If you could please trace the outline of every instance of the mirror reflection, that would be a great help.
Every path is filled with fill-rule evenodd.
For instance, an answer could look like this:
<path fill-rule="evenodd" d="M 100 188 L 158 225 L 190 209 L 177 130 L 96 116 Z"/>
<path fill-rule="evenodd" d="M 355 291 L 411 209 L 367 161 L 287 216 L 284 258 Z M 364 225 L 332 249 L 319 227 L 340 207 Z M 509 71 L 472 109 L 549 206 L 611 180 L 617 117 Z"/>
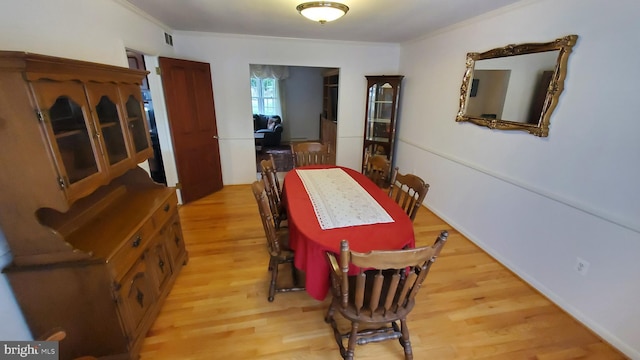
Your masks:
<path fill-rule="evenodd" d="M 467 67 L 463 80 L 460 98 L 460 109 L 456 121 L 466 121 L 494 129 L 515 130 L 523 130 L 538 136 L 548 136 L 549 117 L 557 102 L 563 87 L 568 56 L 577 39 L 577 35 L 570 35 L 548 43 L 534 43 L 514 45 L 493 49 L 483 53 L 467 53 Z"/>

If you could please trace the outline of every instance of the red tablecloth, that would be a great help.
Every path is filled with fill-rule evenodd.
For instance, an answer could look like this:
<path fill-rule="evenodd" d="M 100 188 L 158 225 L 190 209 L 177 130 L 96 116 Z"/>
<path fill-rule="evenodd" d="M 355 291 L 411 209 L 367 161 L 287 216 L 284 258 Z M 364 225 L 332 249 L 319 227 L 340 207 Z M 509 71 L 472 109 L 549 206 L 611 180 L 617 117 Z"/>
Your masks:
<path fill-rule="evenodd" d="M 326 259 L 325 251 L 339 253 L 340 241 L 344 239 L 348 240 L 351 249 L 360 252 L 367 252 L 371 250 L 391 250 L 400 249 L 405 246 L 414 247 L 415 243 L 413 225 L 410 219 L 402 209 L 367 177 L 356 171 L 348 168 L 340 167 L 363 187 L 387 212 L 394 219 L 394 223 L 386 223 L 338 228 L 325 230 L 321 229 L 308 195 L 302 182 L 295 170 L 288 172 L 284 179 L 283 185 L 284 203 L 287 209 L 288 223 L 290 234 L 290 247 L 295 250 L 295 266 L 306 273 L 306 290 L 314 299 L 323 300 L 326 296 L 330 287 L 329 268 Z M 329 168 L 334 166 L 306 166 L 298 169 L 308 169 Z"/>

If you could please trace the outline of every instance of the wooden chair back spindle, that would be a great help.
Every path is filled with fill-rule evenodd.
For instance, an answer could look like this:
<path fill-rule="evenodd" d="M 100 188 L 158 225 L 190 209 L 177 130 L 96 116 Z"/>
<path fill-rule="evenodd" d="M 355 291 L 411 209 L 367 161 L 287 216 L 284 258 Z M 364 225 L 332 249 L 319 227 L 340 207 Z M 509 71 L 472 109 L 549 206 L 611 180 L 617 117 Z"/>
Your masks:
<path fill-rule="evenodd" d="M 397 166 L 394 170 L 391 180 L 388 195 L 390 197 L 403 208 L 413 222 L 421 205 L 429 189 L 429 184 L 425 183 L 421 178 L 413 174 L 400 174 Z"/>
<path fill-rule="evenodd" d="M 311 165 L 335 165 L 335 157 L 328 145 L 317 142 L 305 142 L 301 143 L 292 144 L 291 147 L 294 165 L 296 167 Z"/>

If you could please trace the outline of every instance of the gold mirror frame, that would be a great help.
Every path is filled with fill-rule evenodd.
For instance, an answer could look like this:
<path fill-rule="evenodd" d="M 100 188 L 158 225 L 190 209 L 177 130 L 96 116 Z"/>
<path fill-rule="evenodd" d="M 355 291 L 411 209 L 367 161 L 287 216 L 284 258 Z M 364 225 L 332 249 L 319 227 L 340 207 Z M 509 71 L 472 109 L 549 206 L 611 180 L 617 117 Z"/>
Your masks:
<path fill-rule="evenodd" d="M 526 131 L 536 136 L 548 137 L 550 117 L 557 104 L 564 87 L 564 82 L 567 72 L 567 64 L 569 55 L 578 38 L 578 35 L 568 35 L 551 42 L 539 43 L 512 44 L 501 48 L 497 48 L 481 53 L 467 53 L 466 70 L 464 75 L 460 92 L 460 109 L 456 117 L 456 122 L 469 122 L 492 129 L 511 130 L 519 130 Z M 507 120 L 486 118 L 466 114 L 471 82 L 476 61 L 490 59 L 560 50 L 555 67 L 545 98 L 538 124 L 525 123 Z"/>

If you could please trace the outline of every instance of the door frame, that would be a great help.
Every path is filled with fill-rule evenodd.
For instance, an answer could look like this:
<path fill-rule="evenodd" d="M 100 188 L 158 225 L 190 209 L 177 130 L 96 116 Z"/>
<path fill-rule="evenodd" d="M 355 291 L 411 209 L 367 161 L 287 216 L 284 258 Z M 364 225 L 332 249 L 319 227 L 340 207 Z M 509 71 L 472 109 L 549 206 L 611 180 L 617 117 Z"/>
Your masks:
<path fill-rule="evenodd" d="M 157 74 L 156 70 L 159 66 L 159 56 L 156 56 L 143 54 L 147 71 L 151 72 L 147 76 L 149 87 L 153 101 L 156 124 L 165 173 L 166 180 L 169 187 L 176 187 L 179 181 L 175 156 L 174 157 L 173 143 L 165 101 L 165 97 L 161 77 Z M 179 204 L 183 204 L 181 190 L 176 188 Z"/>

